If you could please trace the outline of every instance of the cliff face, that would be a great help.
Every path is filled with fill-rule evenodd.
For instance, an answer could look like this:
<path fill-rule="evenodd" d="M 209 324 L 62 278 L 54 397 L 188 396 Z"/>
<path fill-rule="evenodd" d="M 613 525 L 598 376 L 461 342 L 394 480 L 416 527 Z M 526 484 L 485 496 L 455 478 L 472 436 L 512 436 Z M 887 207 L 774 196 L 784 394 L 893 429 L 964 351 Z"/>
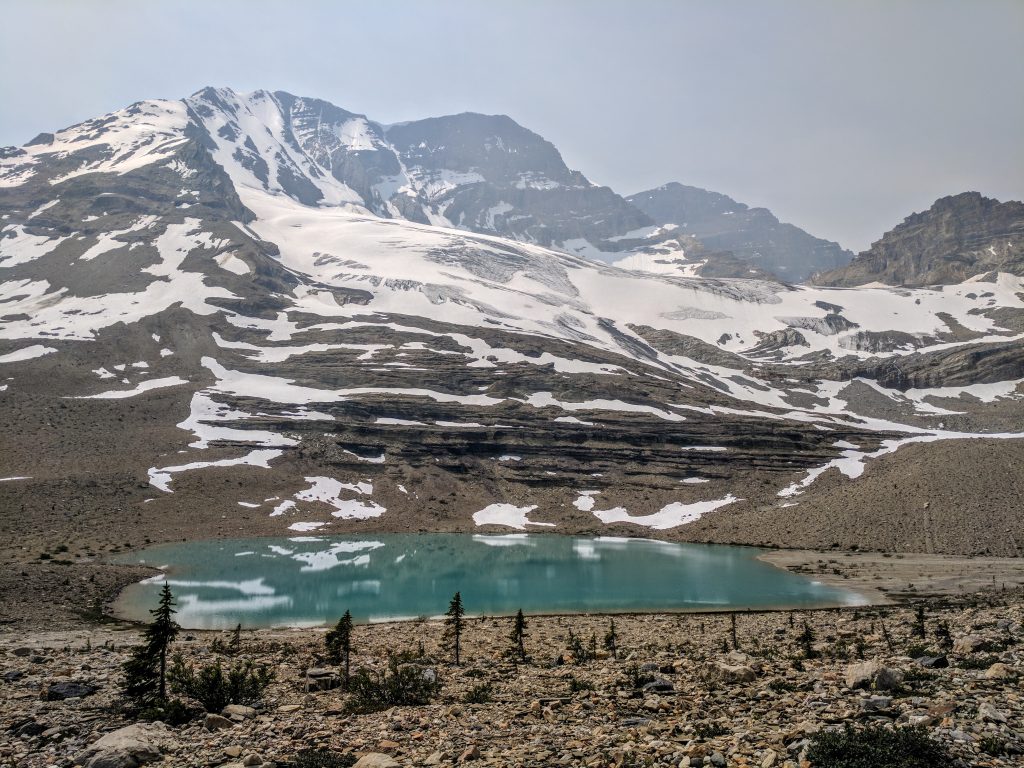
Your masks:
<path fill-rule="evenodd" d="M 1024 203 L 1013 201 L 1002 203 L 973 191 L 938 199 L 929 210 L 911 215 L 846 266 L 817 276 L 813 282 L 824 285 L 853 286 L 874 282 L 915 287 L 939 284 L 952 284 L 989 272 L 1006 272 L 1024 276 Z"/>

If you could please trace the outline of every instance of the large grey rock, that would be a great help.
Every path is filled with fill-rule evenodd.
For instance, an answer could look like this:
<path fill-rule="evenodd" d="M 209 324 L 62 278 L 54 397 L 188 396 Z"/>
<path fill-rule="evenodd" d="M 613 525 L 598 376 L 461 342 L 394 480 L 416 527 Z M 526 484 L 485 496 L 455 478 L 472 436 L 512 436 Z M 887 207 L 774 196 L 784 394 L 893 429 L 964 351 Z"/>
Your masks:
<path fill-rule="evenodd" d="M 746 683 L 753 682 L 756 678 L 756 674 L 750 666 L 729 664 L 718 662 L 712 666 L 712 672 L 716 677 L 724 682 L 731 683 Z"/>
<path fill-rule="evenodd" d="M 73 698 L 81 698 L 91 695 L 97 691 L 98 687 L 92 684 L 70 681 L 52 683 L 48 686 L 44 698 L 48 701 L 58 701 Z"/>
<path fill-rule="evenodd" d="M 103 736 L 74 758 L 77 763 L 87 768 L 133 768 L 160 759 L 161 753 L 174 743 L 173 735 L 163 723 L 140 723 L 116 730 Z"/>
<path fill-rule="evenodd" d="M 851 689 L 866 688 L 885 691 L 897 689 L 902 682 L 903 676 L 900 671 L 885 666 L 875 661 L 867 661 L 851 665 L 846 669 L 845 680 L 846 686 Z"/>
<path fill-rule="evenodd" d="M 226 717 L 236 721 L 255 718 L 257 713 L 255 709 L 248 706 L 237 704 L 229 704 L 222 710 L 221 714 Z"/>
<path fill-rule="evenodd" d="M 234 727 L 235 722 L 226 717 L 211 713 L 212 714 L 207 714 L 204 720 L 204 727 L 210 731 L 214 731 L 226 729 Z"/>
<path fill-rule="evenodd" d="M 327 668 L 311 668 L 307 670 L 305 678 L 305 691 L 310 692 L 331 690 L 341 685 L 341 679 L 339 674 L 334 670 Z"/>
<path fill-rule="evenodd" d="M 983 648 L 986 643 L 985 639 L 976 635 L 968 635 L 955 639 L 953 646 L 953 652 L 962 655 L 973 653 Z"/>

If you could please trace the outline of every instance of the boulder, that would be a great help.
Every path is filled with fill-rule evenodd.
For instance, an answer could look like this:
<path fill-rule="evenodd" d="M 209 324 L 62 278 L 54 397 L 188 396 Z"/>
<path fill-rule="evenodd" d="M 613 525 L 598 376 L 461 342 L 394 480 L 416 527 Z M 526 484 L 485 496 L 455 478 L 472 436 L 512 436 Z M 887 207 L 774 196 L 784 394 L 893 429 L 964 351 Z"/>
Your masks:
<path fill-rule="evenodd" d="M 753 682 L 757 675 L 751 667 L 743 665 L 732 665 L 719 662 L 713 665 L 713 672 L 721 681 L 729 683 L 746 683 Z"/>
<path fill-rule="evenodd" d="M 953 646 L 953 652 L 962 655 L 973 653 L 984 648 L 986 642 L 984 638 L 976 635 L 968 635 L 955 639 Z"/>
<path fill-rule="evenodd" d="M 341 685 L 341 679 L 339 674 L 331 668 L 311 668 L 307 670 L 305 678 L 305 692 L 325 691 L 335 689 Z"/>
<path fill-rule="evenodd" d="M 884 713 L 889 711 L 892 705 L 892 698 L 887 696 L 879 696 L 875 695 L 861 700 L 860 704 L 862 712 L 869 713 Z"/>
<path fill-rule="evenodd" d="M 867 661 L 848 666 L 845 677 L 846 686 L 851 689 L 868 688 L 876 690 L 896 690 L 902 682 L 903 676 L 900 671 L 887 667 L 873 661 Z"/>
<path fill-rule="evenodd" d="M 119 729 L 103 736 L 74 758 L 75 762 L 85 768 L 134 768 L 160 759 L 161 753 L 173 743 L 172 733 L 164 724 L 158 722 L 136 724 Z"/>
<path fill-rule="evenodd" d="M 353 768 L 401 768 L 400 764 L 387 754 L 374 752 L 365 754 L 354 764 Z"/>
<path fill-rule="evenodd" d="M 51 683 L 47 688 L 44 697 L 46 701 L 59 701 L 72 698 L 82 698 L 93 694 L 98 690 L 97 686 L 85 683 L 71 681 Z"/>
<path fill-rule="evenodd" d="M 924 668 L 948 668 L 949 664 L 947 657 L 943 655 L 938 656 L 923 656 L 915 659 L 915 663 Z"/>
<path fill-rule="evenodd" d="M 985 675 L 986 679 L 993 680 L 1003 680 L 1008 679 L 1011 675 L 1011 670 L 1005 663 L 997 662 L 993 664 L 986 670 Z"/>
<path fill-rule="evenodd" d="M 656 678 L 656 679 L 642 686 L 642 691 L 649 693 L 670 693 L 674 691 L 674 687 L 673 683 L 666 679 L 662 678 Z"/>
<path fill-rule="evenodd" d="M 210 713 L 212 714 L 207 714 L 204 720 L 204 727 L 209 731 L 214 731 L 231 728 L 234 726 L 234 722 L 231 720 L 223 716 Z"/>
<path fill-rule="evenodd" d="M 255 718 L 257 713 L 255 709 L 248 706 L 236 704 L 229 704 L 222 710 L 221 715 L 237 722 L 243 720 Z"/>
<path fill-rule="evenodd" d="M 984 702 L 979 705 L 977 717 L 980 721 L 1001 724 L 1007 723 L 1007 715 L 996 709 L 993 705 L 988 702 Z"/>

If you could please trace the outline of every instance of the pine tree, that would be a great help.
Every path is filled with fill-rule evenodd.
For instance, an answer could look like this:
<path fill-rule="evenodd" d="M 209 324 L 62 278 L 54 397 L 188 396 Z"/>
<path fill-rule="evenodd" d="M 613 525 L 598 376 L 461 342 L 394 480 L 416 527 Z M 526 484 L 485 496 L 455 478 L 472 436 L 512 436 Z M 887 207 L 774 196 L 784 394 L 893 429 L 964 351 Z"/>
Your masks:
<path fill-rule="evenodd" d="M 513 628 L 510 637 L 513 655 L 520 660 L 525 661 L 526 657 L 524 641 L 526 633 L 527 623 L 521 609 L 519 609 L 513 621 Z"/>
<path fill-rule="evenodd" d="M 913 633 L 918 637 L 922 639 L 926 638 L 925 610 L 924 605 L 918 605 L 915 612 L 915 619 L 913 627 Z"/>
<path fill-rule="evenodd" d="M 617 659 L 617 643 L 618 637 L 613 617 L 610 621 L 609 628 L 604 637 L 603 644 L 605 649 L 609 651 L 613 659 Z"/>
<path fill-rule="evenodd" d="M 456 592 L 450 603 L 446 613 L 444 639 L 446 646 L 453 650 L 455 666 L 460 664 L 461 637 L 464 626 L 463 617 L 465 613 L 460 592 Z"/>
<path fill-rule="evenodd" d="M 241 623 L 238 623 L 236 627 L 233 631 L 228 646 L 228 655 L 237 655 L 241 649 Z"/>
<path fill-rule="evenodd" d="M 334 664 L 344 664 L 344 679 L 347 685 L 350 675 L 350 656 L 352 649 L 351 637 L 353 626 L 352 618 L 349 609 L 344 614 L 338 621 L 334 629 L 328 632 L 325 638 L 325 643 L 329 660 Z"/>
<path fill-rule="evenodd" d="M 802 630 L 798 638 L 800 644 L 804 654 L 804 658 L 809 659 L 816 658 L 818 654 L 813 645 L 816 639 L 814 632 L 806 621 L 804 621 Z"/>
<path fill-rule="evenodd" d="M 160 593 L 158 607 L 150 611 L 154 618 L 153 622 L 148 625 L 143 635 L 144 642 L 134 650 L 130 659 L 124 664 L 125 678 L 124 694 L 141 706 L 160 704 L 166 701 L 166 680 L 168 648 L 175 638 L 180 628 L 173 619 L 175 601 L 166 581 Z"/>

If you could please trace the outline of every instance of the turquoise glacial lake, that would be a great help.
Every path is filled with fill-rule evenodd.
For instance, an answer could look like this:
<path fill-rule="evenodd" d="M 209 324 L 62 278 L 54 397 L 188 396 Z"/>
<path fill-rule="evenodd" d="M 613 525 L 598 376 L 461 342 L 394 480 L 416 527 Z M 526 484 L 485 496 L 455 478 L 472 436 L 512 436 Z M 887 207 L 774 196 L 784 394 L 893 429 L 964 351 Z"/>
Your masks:
<path fill-rule="evenodd" d="M 125 589 L 114 611 L 124 618 L 147 620 L 165 578 L 177 599 L 177 620 L 183 627 L 197 629 L 253 628 L 333 624 L 346 609 L 361 623 L 443 615 L 454 592 L 461 591 L 468 615 L 507 615 L 521 608 L 526 614 L 653 612 L 814 607 L 863 604 L 864 599 L 856 593 L 831 587 L 761 562 L 756 548 L 662 542 L 642 539 L 565 537 L 555 535 L 385 534 L 342 538 L 318 536 L 201 541 L 157 546 L 117 559 L 122 563 L 141 563 L 160 568 L 164 573 Z"/>

